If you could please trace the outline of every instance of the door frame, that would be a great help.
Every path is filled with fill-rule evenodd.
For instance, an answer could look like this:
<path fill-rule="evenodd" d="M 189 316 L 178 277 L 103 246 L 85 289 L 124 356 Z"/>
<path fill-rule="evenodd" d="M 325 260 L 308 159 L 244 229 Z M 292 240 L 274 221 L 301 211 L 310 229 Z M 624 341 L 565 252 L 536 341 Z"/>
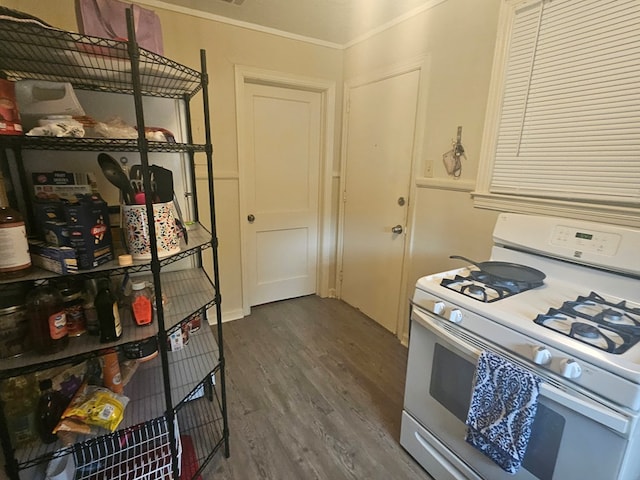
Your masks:
<path fill-rule="evenodd" d="M 244 111 L 245 84 L 261 84 L 278 87 L 319 93 L 321 97 L 321 121 L 318 202 L 318 226 L 316 290 L 319 296 L 326 297 L 330 295 L 330 280 L 329 271 L 334 243 L 331 236 L 331 192 L 334 155 L 336 84 L 332 81 L 235 64 L 235 86 L 236 130 L 238 154 L 240 229 L 242 276 L 242 299 L 244 316 L 249 315 L 251 310 L 249 295 L 249 288 L 247 258 L 247 243 L 248 233 L 245 219 L 246 213 L 245 188 L 243 184 L 246 153 L 246 146 L 244 142 L 247 122 Z"/>
<path fill-rule="evenodd" d="M 419 71 L 418 94 L 413 144 L 410 169 L 408 207 L 406 216 L 405 237 L 401 269 L 401 282 L 395 331 L 397 337 L 402 340 L 407 335 L 404 331 L 404 316 L 408 314 L 408 301 L 401 301 L 409 298 L 408 272 L 413 250 L 413 231 L 415 200 L 417 187 L 415 179 L 419 177 L 420 169 L 424 170 L 423 152 L 426 123 L 428 80 L 430 61 L 430 55 L 422 55 L 417 57 L 357 76 L 345 81 L 344 86 L 342 121 L 341 161 L 340 180 L 340 197 L 338 217 L 336 285 L 337 298 L 342 298 L 342 274 L 344 258 L 345 200 L 347 196 L 346 187 L 347 144 L 349 136 L 349 108 L 351 89 L 414 71 Z"/>

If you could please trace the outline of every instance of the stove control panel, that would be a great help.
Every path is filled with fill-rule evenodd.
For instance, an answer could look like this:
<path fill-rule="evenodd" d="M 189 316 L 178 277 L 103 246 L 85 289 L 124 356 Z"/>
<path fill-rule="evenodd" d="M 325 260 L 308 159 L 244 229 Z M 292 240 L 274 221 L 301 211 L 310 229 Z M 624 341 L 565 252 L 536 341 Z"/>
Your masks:
<path fill-rule="evenodd" d="M 558 225 L 553 231 L 550 244 L 578 251 L 608 256 L 613 256 L 617 253 L 621 239 L 621 235 L 614 233 L 597 231 L 586 228 L 577 228 L 572 226 Z"/>
<path fill-rule="evenodd" d="M 583 266 L 593 266 L 609 271 L 640 275 L 640 257 L 637 253 L 640 240 L 640 228 L 593 222 L 576 219 L 508 213 L 501 213 L 495 225 L 493 234 L 494 250 L 500 251 L 500 247 L 507 247 L 512 250 L 534 254 L 540 254 L 545 257 L 565 259 Z"/>

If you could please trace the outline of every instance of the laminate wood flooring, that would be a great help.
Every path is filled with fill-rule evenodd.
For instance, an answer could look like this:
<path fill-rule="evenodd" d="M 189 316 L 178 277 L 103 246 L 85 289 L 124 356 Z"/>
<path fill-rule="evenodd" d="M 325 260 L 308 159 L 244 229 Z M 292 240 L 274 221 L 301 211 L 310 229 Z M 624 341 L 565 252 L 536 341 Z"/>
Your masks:
<path fill-rule="evenodd" d="M 393 335 L 357 310 L 338 300 L 308 296 L 254 307 L 250 316 L 223 325 L 227 378 L 227 393 L 230 434 L 230 459 L 219 454 L 203 474 L 203 480 L 308 479 L 427 480 L 431 478 L 400 446 L 399 440 L 407 351 Z"/>

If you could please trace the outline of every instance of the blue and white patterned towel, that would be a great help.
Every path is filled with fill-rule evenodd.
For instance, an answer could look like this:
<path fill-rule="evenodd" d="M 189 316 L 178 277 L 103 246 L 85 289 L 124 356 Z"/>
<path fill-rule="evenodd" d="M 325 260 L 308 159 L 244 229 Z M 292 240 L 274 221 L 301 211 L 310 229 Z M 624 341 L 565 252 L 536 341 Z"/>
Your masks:
<path fill-rule="evenodd" d="M 531 431 L 531 426 L 536 415 L 540 381 L 539 377 L 493 353 L 486 351 L 481 353 L 477 365 L 471 403 L 466 422 L 467 428 L 466 441 L 482 452 L 509 473 L 515 474 L 520 467 L 526 451 Z"/>

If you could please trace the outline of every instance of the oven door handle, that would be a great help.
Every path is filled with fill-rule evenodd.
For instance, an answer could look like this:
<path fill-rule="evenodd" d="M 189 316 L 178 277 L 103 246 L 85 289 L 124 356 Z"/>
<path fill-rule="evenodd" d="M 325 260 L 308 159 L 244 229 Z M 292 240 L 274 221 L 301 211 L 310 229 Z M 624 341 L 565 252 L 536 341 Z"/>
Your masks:
<path fill-rule="evenodd" d="M 540 390 L 540 395 L 605 426 L 621 434 L 629 433 L 631 421 L 629 417 L 593 400 L 577 391 L 569 388 L 565 391 L 554 386 L 542 379 Z M 434 333 L 438 337 L 446 340 L 467 355 L 477 359 L 483 350 L 490 350 L 497 354 L 504 356 L 500 349 L 490 345 L 475 335 L 456 326 L 449 329 L 443 324 L 446 320 L 439 321 L 433 317 L 433 314 L 414 304 L 411 318 Z M 520 366 L 540 376 L 536 371 L 518 362 Z"/>

